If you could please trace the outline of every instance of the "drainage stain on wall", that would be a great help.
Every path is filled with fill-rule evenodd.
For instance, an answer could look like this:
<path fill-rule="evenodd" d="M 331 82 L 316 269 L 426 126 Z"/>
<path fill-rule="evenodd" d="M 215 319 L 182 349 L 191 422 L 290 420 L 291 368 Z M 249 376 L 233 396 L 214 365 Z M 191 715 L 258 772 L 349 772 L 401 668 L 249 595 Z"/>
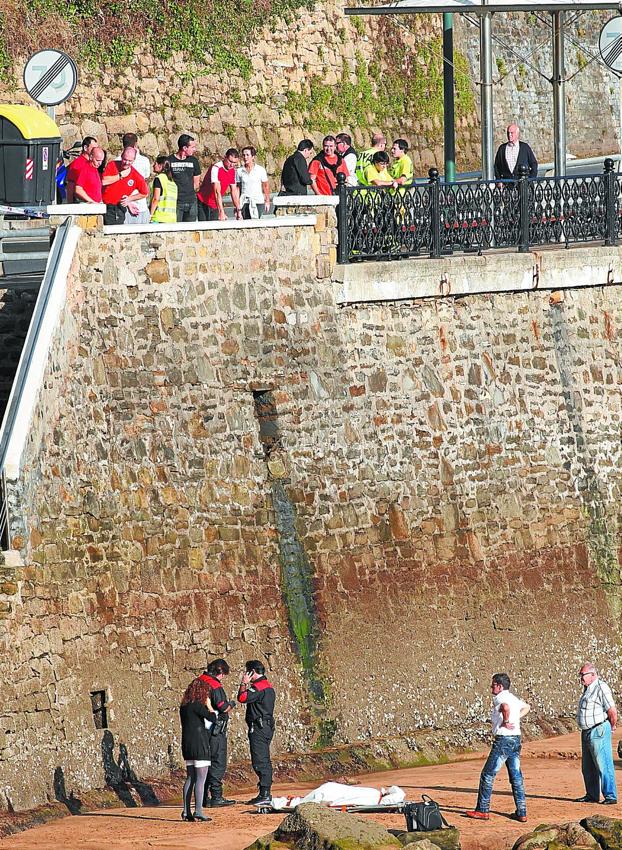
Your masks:
<path fill-rule="evenodd" d="M 318 670 L 319 623 L 314 600 L 312 569 L 300 540 L 296 525 L 296 512 L 282 479 L 286 472 L 280 449 L 281 443 L 276 408 L 272 393 L 268 390 L 253 392 L 255 414 L 259 423 L 259 436 L 271 476 L 271 489 L 278 541 L 281 569 L 281 592 L 288 615 L 289 626 L 311 699 L 311 710 L 316 720 L 321 744 L 326 746 L 334 735 L 334 723 L 323 718 L 328 701 L 327 688 Z"/>

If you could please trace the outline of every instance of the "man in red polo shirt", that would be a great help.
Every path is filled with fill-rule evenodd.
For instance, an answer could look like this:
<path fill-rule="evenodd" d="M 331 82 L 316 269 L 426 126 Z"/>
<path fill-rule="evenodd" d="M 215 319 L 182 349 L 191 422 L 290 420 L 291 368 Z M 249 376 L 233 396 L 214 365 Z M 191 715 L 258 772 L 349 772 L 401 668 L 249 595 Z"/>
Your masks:
<path fill-rule="evenodd" d="M 241 218 L 240 195 L 236 182 L 236 170 L 239 163 L 239 153 L 237 149 L 229 148 L 222 160 L 217 162 L 207 171 L 197 195 L 199 202 L 199 220 L 203 221 L 228 220 L 223 205 L 223 198 L 230 188 L 236 219 Z"/>
<path fill-rule="evenodd" d="M 144 177 L 132 166 L 136 156 L 136 148 L 127 146 L 122 152 L 120 160 L 115 160 L 107 164 L 103 174 L 103 201 L 108 206 L 104 219 L 104 224 L 124 224 L 126 212 L 129 208 L 133 215 L 137 215 L 138 209 L 135 202 L 148 196 L 149 190 Z"/>
<path fill-rule="evenodd" d="M 102 148 L 97 146 L 92 148 L 84 166 L 82 166 L 76 176 L 76 181 L 73 187 L 74 197 L 73 202 L 94 203 L 102 203 L 102 180 L 99 172 L 99 168 L 104 161 L 105 153 Z"/>
<path fill-rule="evenodd" d="M 66 203 L 72 203 L 76 202 L 75 195 L 75 187 L 78 175 L 83 167 L 89 163 L 89 157 L 92 151 L 97 145 L 97 139 L 87 135 L 82 142 L 80 154 L 68 165 L 66 176 Z"/>

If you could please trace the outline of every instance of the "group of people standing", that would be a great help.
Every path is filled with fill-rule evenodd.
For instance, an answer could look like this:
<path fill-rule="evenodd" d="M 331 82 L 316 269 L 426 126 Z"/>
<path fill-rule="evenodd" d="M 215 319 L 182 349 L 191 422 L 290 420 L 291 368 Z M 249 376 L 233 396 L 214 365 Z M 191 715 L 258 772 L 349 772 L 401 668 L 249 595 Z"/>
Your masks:
<path fill-rule="evenodd" d="M 109 163 L 105 152 L 94 137 L 88 136 L 83 140 L 80 153 L 67 168 L 65 188 L 66 202 L 105 203 L 106 207 L 104 222 L 111 225 L 227 220 L 222 198 L 230 191 L 236 219 L 259 218 L 265 212 L 270 212 L 270 186 L 265 168 L 256 162 L 256 149 L 250 145 L 242 148 L 241 154 L 236 148 L 229 148 L 222 159 L 211 165 L 203 176 L 196 154 L 197 142 L 192 136 L 183 133 L 179 138 L 176 154 L 157 156 L 153 167 L 154 177 L 151 190 L 147 182 L 151 175 L 151 163 L 140 151 L 136 134 L 127 132 L 122 139 L 122 153 Z"/>
<path fill-rule="evenodd" d="M 227 661 L 221 658 L 210 662 L 204 673 L 191 682 L 184 693 L 180 707 L 180 716 L 182 732 L 181 745 L 187 773 L 183 791 L 182 819 L 186 821 L 210 821 L 204 809 L 234 805 L 236 801 L 225 798 L 223 791 L 223 781 L 227 763 L 227 731 L 229 716 L 237 703 L 228 699 L 222 681 L 231 672 Z M 266 677 L 264 664 L 257 660 L 246 661 L 236 700 L 246 708 L 246 720 L 252 768 L 258 777 L 258 794 L 248 803 L 255 804 L 269 803 L 271 799 L 272 773 L 270 747 L 274 732 L 275 690 Z M 192 806 L 193 795 L 195 802 L 194 812 Z"/>
<path fill-rule="evenodd" d="M 106 153 L 94 137 L 88 136 L 83 140 L 80 153 L 68 167 L 64 187 L 67 202 L 106 203 L 105 224 L 140 224 L 227 220 L 223 198 L 230 193 L 236 219 L 258 218 L 271 210 L 270 185 L 266 169 L 256 161 L 257 150 L 250 144 L 239 150 L 232 147 L 202 175 L 200 162 L 196 156 L 197 142 L 190 134 L 180 134 L 175 154 L 157 156 L 153 166 L 154 178 L 150 188 L 151 166 L 148 158 L 140 152 L 136 133 L 127 133 L 122 138 L 122 152 L 117 158 L 108 162 Z M 387 138 L 381 133 L 374 133 L 369 148 L 359 153 L 353 148 L 351 135 L 343 132 L 323 137 L 321 151 L 316 154 L 311 139 L 303 139 L 284 163 L 281 178 L 281 195 L 306 195 L 309 188 L 317 195 L 334 195 L 341 174 L 347 186 L 403 188 L 413 184 L 414 171 L 407 140 L 396 138 L 387 154 Z M 519 168 L 526 164 L 530 178 L 537 175 L 537 161 L 529 145 L 521 141 L 519 128 L 514 122 L 506 130 L 508 141 L 499 147 L 495 161 L 496 179 L 515 179 Z"/>
<path fill-rule="evenodd" d="M 574 801 L 578 803 L 600 803 L 613 806 L 618 802 L 612 750 L 612 735 L 617 723 L 617 710 L 610 687 L 601 679 L 593 663 L 585 663 L 579 671 L 579 679 L 583 689 L 578 703 L 576 721 L 581 732 L 582 772 L 586 793 Z M 527 822 L 527 813 L 524 781 L 520 765 L 521 741 L 520 720 L 530 712 L 530 706 L 510 691 L 510 679 L 507 673 L 497 673 L 492 676 L 491 687 L 493 704 L 491 718 L 493 745 L 480 776 L 478 796 L 475 809 L 466 812 L 466 817 L 486 821 L 490 819 L 490 805 L 494 780 L 501 767 L 506 764 L 516 810 L 509 817 L 522 822 Z"/>
<path fill-rule="evenodd" d="M 209 820 L 204 809 L 234 805 L 235 801 L 224 798 L 223 781 L 227 763 L 227 729 L 229 717 L 236 703 L 228 699 L 222 681 L 231 672 L 228 663 L 222 657 L 210 663 L 203 674 L 191 682 L 184 694 L 180 708 L 182 731 L 182 753 L 186 764 L 187 776 L 184 786 L 182 820 Z M 578 672 L 582 690 L 575 717 L 581 733 L 582 766 L 585 794 L 574 802 L 613 805 L 618 802 L 612 750 L 612 735 L 617 723 L 617 710 L 610 687 L 601 679 L 593 663 L 585 663 Z M 476 807 L 464 814 L 469 818 L 488 822 L 494 781 L 501 767 L 506 764 L 516 810 L 509 817 L 522 822 L 527 822 L 526 796 L 520 760 L 522 742 L 520 722 L 530 712 L 530 706 L 510 691 L 511 682 L 508 673 L 494 673 L 491 681 L 492 703 L 491 721 L 493 742 L 490 753 L 481 772 Z M 258 659 L 246 662 L 237 695 L 238 702 L 246 707 L 246 720 L 252 767 L 258 778 L 258 793 L 248 804 L 267 804 L 271 803 L 272 769 L 270 747 L 274 732 L 275 690 L 266 677 L 264 665 Z M 195 798 L 195 808 L 192 812 L 192 794 Z"/>
<path fill-rule="evenodd" d="M 386 186 L 395 188 L 411 185 L 414 177 L 413 163 L 408 155 L 409 145 L 405 139 L 396 139 L 391 148 L 391 158 L 386 151 L 387 141 L 383 133 L 376 133 L 372 136 L 371 147 L 358 154 L 352 146 L 351 136 L 346 133 L 325 136 L 322 143 L 322 150 L 314 155 L 314 143 L 309 139 L 304 139 L 298 144 L 297 149 L 284 163 L 281 179 L 281 195 L 306 195 L 309 187 L 317 195 L 333 195 L 337 186 L 339 173 L 343 175 L 346 186 Z"/>

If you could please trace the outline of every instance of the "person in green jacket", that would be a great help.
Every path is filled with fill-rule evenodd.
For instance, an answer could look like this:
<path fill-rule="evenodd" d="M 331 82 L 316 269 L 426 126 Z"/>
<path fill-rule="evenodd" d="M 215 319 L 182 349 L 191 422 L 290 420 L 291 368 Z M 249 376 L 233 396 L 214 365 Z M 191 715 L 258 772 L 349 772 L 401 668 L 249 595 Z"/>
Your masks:
<path fill-rule="evenodd" d="M 366 181 L 366 173 L 368 169 L 372 164 L 374 155 L 379 152 L 384 152 L 386 147 L 386 139 L 382 133 L 374 133 L 372 137 L 372 147 L 364 151 L 358 156 L 356 170 L 356 175 L 359 185 L 364 186 L 370 185 Z"/>

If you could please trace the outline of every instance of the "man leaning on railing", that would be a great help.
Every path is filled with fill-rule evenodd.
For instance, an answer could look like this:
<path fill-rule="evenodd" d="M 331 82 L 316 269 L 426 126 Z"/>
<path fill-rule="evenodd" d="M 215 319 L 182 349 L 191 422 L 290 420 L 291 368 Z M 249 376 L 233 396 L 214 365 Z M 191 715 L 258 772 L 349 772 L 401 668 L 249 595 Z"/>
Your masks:
<path fill-rule="evenodd" d="M 525 142 L 519 141 L 520 131 L 517 123 L 511 123 L 507 128 L 506 132 L 508 141 L 500 145 L 495 156 L 494 170 L 496 179 L 517 179 L 519 175 L 519 169 L 521 165 L 526 165 L 529 170 L 528 177 L 533 178 L 537 177 L 538 169 L 538 162 L 530 146 Z"/>

